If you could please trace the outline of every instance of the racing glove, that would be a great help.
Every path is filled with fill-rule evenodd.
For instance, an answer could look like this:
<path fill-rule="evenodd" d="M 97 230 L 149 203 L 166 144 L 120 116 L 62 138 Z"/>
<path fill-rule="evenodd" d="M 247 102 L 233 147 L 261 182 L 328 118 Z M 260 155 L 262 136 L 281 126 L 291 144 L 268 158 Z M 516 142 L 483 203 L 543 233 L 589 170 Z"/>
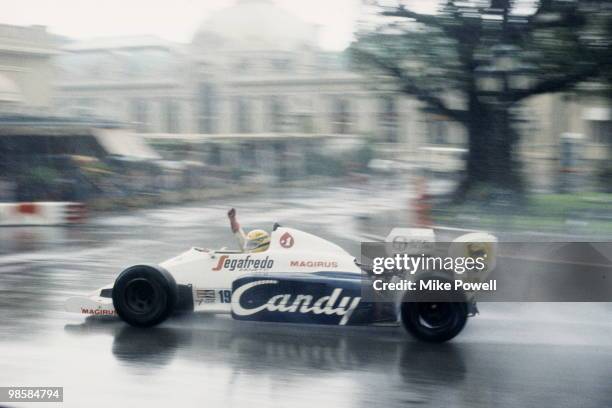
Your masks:
<path fill-rule="evenodd" d="M 235 233 L 239 231 L 240 230 L 240 226 L 236 218 L 236 212 L 235 208 L 231 208 L 228 212 L 227 214 L 230 221 L 230 224 L 232 232 Z"/>

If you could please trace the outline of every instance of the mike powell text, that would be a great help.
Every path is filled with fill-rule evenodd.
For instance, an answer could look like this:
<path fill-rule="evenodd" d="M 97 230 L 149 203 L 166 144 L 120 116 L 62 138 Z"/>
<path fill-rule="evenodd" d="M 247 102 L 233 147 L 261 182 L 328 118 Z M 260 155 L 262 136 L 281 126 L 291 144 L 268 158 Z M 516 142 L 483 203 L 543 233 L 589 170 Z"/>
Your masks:
<path fill-rule="evenodd" d="M 372 281 L 372 286 L 377 291 L 397 290 L 398 291 L 456 291 L 461 290 L 469 292 L 484 291 L 497 291 L 497 282 L 493 279 L 486 282 L 470 282 L 459 279 L 454 280 L 453 283 L 436 279 L 412 281 L 405 279 L 393 282 L 387 282 L 380 279 Z"/>
<path fill-rule="evenodd" d="M 389 281 L 378 279 L 372 281 L 372 287 L 377 291 L 397 290 L 402 291 L 455 291 L 460 290 L 472 292 L 479 291 L 496 291 L 497 287 L 496 280 L 483 281 L 487 271 L 487 257 L 486 253 L 476 257 L 448 257 L 431 256 L 423 254 L 419 255 L 397 254 L 392 257 L 377 257 L 373 259 L 372 272 L 376 275 L 389 273 L 393 276 L 397 276 L 399 272 L 405 274 L 414 275 L 418 272 L 439 271 L 449 272 L 461 276 L 467 272 L 473 272 L 468 279 L 454 279 L 453 281 L 434 279 L 411 280 L 407 279 L 393 279 Z M 474 272 L 482 276 L 474 276 Z"/>

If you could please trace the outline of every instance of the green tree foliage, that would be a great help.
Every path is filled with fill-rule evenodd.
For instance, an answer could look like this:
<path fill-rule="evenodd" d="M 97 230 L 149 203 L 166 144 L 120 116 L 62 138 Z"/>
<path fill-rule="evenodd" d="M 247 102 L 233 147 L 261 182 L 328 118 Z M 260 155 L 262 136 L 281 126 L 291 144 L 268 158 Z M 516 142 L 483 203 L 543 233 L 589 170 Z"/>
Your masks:
<path fill-rule="evenodd" d="M 572 90 L 579 83 L 610 77 L 611 1 L 542 0 L 538 1 L 501 0 L 475 1 L 446 1 L 436 14 L 418 14 L 400 4 L 374 6 L 379 23 L 360 30 L 349 51 L 355 67 L 380 77 L 381 82 L 389 81 L 400 91 L 421 101 L 425 110 L 445 117 L 463 125 L 467 131 L 469 152 L 467 159 L 466 178 L 458 190 L 458 197 L 463 199 L 472 188 L 488 188 L 508 190 L 513 194 L 523 192 L 523 182 L 514 150 L 519 138 L 518 126 L 521 102 L 535 95 Z"/>

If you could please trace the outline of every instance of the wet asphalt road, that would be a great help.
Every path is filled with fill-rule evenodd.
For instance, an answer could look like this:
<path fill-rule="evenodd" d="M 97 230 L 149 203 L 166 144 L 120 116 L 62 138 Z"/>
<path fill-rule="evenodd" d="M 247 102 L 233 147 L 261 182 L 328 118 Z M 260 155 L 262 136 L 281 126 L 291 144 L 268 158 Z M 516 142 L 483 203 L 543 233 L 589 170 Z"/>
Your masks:
<path fill-rule="evenodd" d="M 612 307 L 606 303 L 556 304 L 480 304 L 481 315 L 469 321 L 465 331 L 450 343 L 439 345 L 418 344 L 398 328 L 345 328 L 267 324 L 233 321 L 230 317 L 186 316 L 172 319 L 155 329 L 137 330 L 112 319 L 88 319 L 62 311 L 65 298 L 87 292 L 112 281 L 117 273 L 130 264 L 161 261 L 193 246 L 214 247 L 235 245 L 224 214 L 229 206 L 236 206 L 243 226 L 271 228 L 273 221 L 323 235 L 357 255 L 359 248 L 359 215 L 403 206 L 405 197 L 384 198 L 362 189 L 328 188 L 315 193 L 295 192 L 260 196 L 252 200 L 230 199 L 210 204 L 137 211 L 129 214 L 98 217 L 85 226 L 69 228 L 0 228 L 0 386 L 64 386 L 64 403 L 57 406 L 83 407 L 112 406 L 146 406 L 366 407 L 381 406 L 461 407 L 612 407 Z"/>

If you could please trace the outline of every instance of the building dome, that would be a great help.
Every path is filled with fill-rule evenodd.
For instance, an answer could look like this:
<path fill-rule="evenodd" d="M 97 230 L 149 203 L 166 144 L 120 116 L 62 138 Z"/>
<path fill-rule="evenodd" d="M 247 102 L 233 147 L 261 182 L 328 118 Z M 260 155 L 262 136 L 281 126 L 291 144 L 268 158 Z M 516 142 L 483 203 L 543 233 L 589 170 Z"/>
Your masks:
<path fill-rule="evenodd" d="M 0 103 L 19 103 L 23 101 L 22 95 L 18 87 L 15 82 L 0 73 Z"/>
<path fill-rule="evenodd" d="M 199 43 L 243 49 L 256 50 L 276 50 L 289 51 L 298 49 L 305 46 L 314 46 L 316 42 L 316 27 L 312 24 L 307 23 L 293 15 L 278 7 L 271 0 L 237 0 L 234 5 L 211 14 L 201 25 L 194 38 L 194 43 Z"/>

